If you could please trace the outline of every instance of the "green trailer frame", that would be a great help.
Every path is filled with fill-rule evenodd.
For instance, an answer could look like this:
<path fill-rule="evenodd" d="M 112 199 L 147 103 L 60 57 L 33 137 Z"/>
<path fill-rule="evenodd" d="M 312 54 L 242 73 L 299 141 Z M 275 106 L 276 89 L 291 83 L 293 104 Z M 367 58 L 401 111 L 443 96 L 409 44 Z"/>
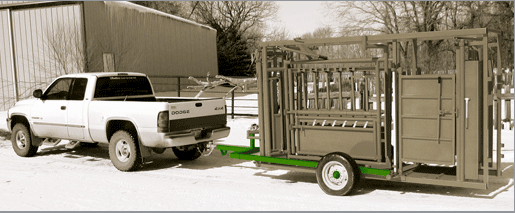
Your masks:
<path fill-rule="evenodd" d="M 269 166 L 316 171 L 319 184 L 326 193 L 343 195 L 349 192 L 348 188 L 338 188 L 340 172 L 348 173 L 350 178 L 343 183 L 358 181 L 360 177 L 425 184 L 486 189 L 490 175 L 501 176 L 501 148 L 494 150 L 492 146 L 502 147 L 500 131 L 497 131 L 497 141 L 493 141 L 494 109 L 496 117 L 495 122 L 500 126 L 500 107 L 494 107 L 494 102 L 500 103 L 500 85 L 494 85 L 495 77 L 492 67 L 502 70 L 500 53 L 501 31 L 482 28 L 448 31 L 310 39 L 265 42 L 260 45 L 257 60 L 258 110 L 259 130 L 248 130 L 247 138 L 251 140 L 250 147 L 241 147 L 221 145 L 216 146 L 224 154 L 231 150 L 230 158 L 256 161 L 258 166 Z M 420 42 L 446 40 L 455 44 L 455 72 L 421 74 L 416 52 Z M 376 55 L 368 58 L 331 58 L 319 54 L 316 50 L 324 47 L 358 45 L 364 50 L 375 50 Z M 401 64 L 401 42 L 411 47 L 411 64 Z M 331 171 L 334 177 L 321 175 L 322 171 Z M 255 147 L 255 139 L 259 139 L 260 147 Z M 495 67 L 492 61 L 493 56 L 496 61 Z"/>

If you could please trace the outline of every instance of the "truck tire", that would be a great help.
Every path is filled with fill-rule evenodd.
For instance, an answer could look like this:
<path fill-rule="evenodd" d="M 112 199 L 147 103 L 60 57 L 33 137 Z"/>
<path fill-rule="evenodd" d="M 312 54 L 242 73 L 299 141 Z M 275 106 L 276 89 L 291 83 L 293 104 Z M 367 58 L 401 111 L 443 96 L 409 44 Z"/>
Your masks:
<path fill-rule="evenodd" d="M 202 155 L 202 149 L 200 149 L 199 145 L 194 144 L 196 145 L 191 145 L 179 147 L 172 147 L 173 152 L 177 157 L 178 159 L 183 160 L 194 160 L 198 158 Z"/>
<path fill-rule="evenodd" d="M 25 125 L 21 123 L 17 123 L 13 128 L 11 136 L 11 140 L 13 148 L 15 152 L 18 156 L 25 157 L 30 157 L 34 156 L 37 152 L 39 146 L 36 146 L 32 145 L 31 136 L 31 135 L 26 125 Z"/>
<path fill-rule="evenodd" d="M 353 159 L 346 154 L 342 153 L 332 153 L 327 155 L 321 160 L 317 166 L 316 171 L 316 176 L 318 184 L 320 187 L 326 194 L 340 196 L 346 195 L 352 191 L 355 186 L 359 181 L 360 175 L 360 171 L 357 165 Z"/>
<path fill-rule="evenodd" d="M 122 130 L 118 130 L 120 131 L 115 132 L 111 138 L 109 144 L 109 154 L 111 161 L 116 168 L 121 171 L 132 171 L 138 168 L 141 162 L 141 157 L 136 141 L 132 135 L 126 131 Z"/>

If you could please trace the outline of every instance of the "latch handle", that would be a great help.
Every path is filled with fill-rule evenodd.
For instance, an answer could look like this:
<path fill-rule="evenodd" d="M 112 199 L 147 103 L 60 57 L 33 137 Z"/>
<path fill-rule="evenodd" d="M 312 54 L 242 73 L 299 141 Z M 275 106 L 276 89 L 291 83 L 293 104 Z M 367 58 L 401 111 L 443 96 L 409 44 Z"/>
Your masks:
<path fill-rule="evenodd" d="M 470 98 L 465 98 L 465 104 L 466 108 L 465 111 L 466 115 L 465 116 L 466 120 L 465 124 L 465 128 L 468 129 L 468 122 L 469 118 L 468 120 L 469 115 L 468 117 L 469 113 L 469 104 Z"/>

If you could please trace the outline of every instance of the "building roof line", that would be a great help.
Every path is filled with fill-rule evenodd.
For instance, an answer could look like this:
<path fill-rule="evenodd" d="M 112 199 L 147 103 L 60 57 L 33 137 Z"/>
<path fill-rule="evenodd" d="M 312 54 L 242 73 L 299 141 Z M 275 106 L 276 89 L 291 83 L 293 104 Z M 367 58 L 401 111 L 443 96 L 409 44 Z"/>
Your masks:
<path fill-rule="evenodd" d="M 136 10 L 140 12 L 143 12 L 152 13 L 156 15 L 167 17 L 175 20 L 190 24 L 195 25 L 206 28 L 210 30 L 216 31 L 215 29 L 209 26 L 201 24 L 198 23 L 184 18 L 166 13 L 150 8 L 149 8 L 139 5 L 125 1 L 104 1 L 105 6 L 106 5 L 110 4 L 115 5 L 120 5 L 127 8 Z"/>

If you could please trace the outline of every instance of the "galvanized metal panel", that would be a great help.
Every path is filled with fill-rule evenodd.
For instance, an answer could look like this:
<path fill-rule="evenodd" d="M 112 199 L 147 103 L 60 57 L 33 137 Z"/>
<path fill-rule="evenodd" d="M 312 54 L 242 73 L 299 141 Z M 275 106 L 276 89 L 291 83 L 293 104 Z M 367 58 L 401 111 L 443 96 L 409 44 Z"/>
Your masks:
<path fill-rule="evenodd" d="M 466 101 L 466 109 L 464 122 L 465 124 L 464 153 L 464 171 L 465 179 L 479 179 L 479 174 L 480 152 L 483 148 L 479 145 L 483 142 L 483 105 L 480 103 L 483 103 L 482 83 L 483 79 L 482 72 L 482 63 L 478 61 L 465 61 L 465 98 L 469 99 L 468 104 Z"/>
<path fill-rule="evenodd" d="M 377 159 L 375 136 L 374 131 L 360 132 L 351 130 L 343 131 L 336 128 L 333 130 L 320 130 L 308 129 L 300 130 L 299 138 L 298 151 L 299 154 L 305 154 L 325 156 L 327 154 L 333 152 L 343 152 L 351 156 L 356 159 L 368 159 L 373 160 Z"/>
<path fill-rule="evenodd" d="M 15 99 L 13 85 L 12 71 L 13 67 L 12 58 L 12 49 L 11 49 L 9 32 L 10 32 L 9 14 L 9 10 L 0 10 L 0 75 L 2 81 L 0 85 L 1 86 L 0 91 L 2 93 L 0 105 L 0 110 L 6 110 L 10 107 L 15 104 Z"/>
<path fill-rule="evenodd" d="M 400 157 L 401 161 L 425 163 L 434 163 L 450 165 L 454 165 L 455 147 L 455 125 L 454 116 L 455 104 L 454 100 L 455 92 L 454 93 L 455 84 L 454 75 L 426 75 L 422 76 L 400 76 L 400 83 Z"/>
<path fill-rule="evenodd" d="M 115 57 L 116 69 L 146 73 L 148 75 L 205 76 L 208 71 L 213 76 L 218 74 L 216 48 L 216 31 L 208 27 L 177 17 L 130 3 L 114 2 L 84 2 L 85 20 L 85 29 L 89 54 L 92 56 L 93 62 L 89 71 L 96 71 L 101 64 L 100 55 L 106 51 L 113 51 Z M 101 37 L 113 37 L 108 39 L 101 39 Z M 156 90 L 161 90 L 160 85 Z"/>
<path fill-rule="evenodd" d="M 13 31 L 15 50 L 15 57 L 17 67 L 16 71 L 18 75 L 19 83 L 20 98 L 27 98 L 31 96 L 34 89 L 39 88 L 44 88 L 50 83 L 52 79 L 61 75 L 65 74 L 81 72 L 84 65 L 80 61 L 83 40 L 79 29 L 82 18 L 79 5 L 67 5 L 42 8 L 37 8 L 18 10 L 13 11 Z"/>

